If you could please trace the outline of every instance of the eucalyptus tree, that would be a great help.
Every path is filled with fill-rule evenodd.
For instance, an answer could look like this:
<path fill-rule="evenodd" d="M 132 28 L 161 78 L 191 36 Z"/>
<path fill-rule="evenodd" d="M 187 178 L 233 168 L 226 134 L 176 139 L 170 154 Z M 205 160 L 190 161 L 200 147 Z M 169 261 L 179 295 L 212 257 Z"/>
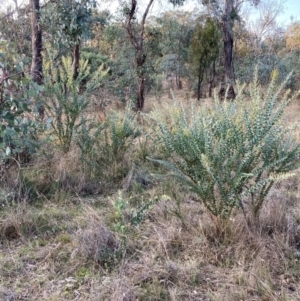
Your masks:
<path fill-rule="evenodd" d="M 249 28 L 256 38 L 256 44 L 260 43 L 264 40 L 268 38 L 277 34 L 279 26 L 277 20 L 278 16 L 284 11 L 284 6 L 285 0 L 260 0 L 259 4 L 257 7 L 256 13 L 257 17 L 252 18 L 248 26 Z"/>
<path fill-rule="evenodd" d="M 107 27 L 104 33 L 100 48 L 103 53 L 110 56 L 111 62 L 110 67 L 111 73 L 109 89 L 112 93 L 116 95 L 121 102 L 124 102 L 129 99 L 137 101 L 138 93 L 138 77 L 136 65 L 136 51 L 128 37 L 126 29 L 122 25 L 122 23 L 114 22 Z M 135 102 L 135 106 L 137 107 L 137 102 Z"/>
<path fill-rule="evenodd" d="M 140 22 L 137 21 L 137 17 L 138 5 L 137 0 L 130 0 L 129 6 L 124 8 L 125 19 L 124 26 L 128 34 L 129 39 L 135 50 L 135 59 L 137 78 L 137 85 L 136 108 L 137 111 L 141 111 L 144 107 L 145 95 L 145 88 L 146 84 L 145 75 L 144 65 L 147 57 L 147 53 L 144 46 L 146 37 L 146 29 L 145 31 L 146 20 L 150 10 L 155 0 L 149 0 L 143 13 Z"/>
<path fill-rule="evenodd" d="M 78 76 L 78 72 L 80 56 L 80 48 L 83 40 L 87 39 L 90 35 L 90 31 L 93 18 L 92 11 L 96 6 L 96 0 L 61 0 L 59 1 L 50 1 L 45 6 L 43 17 L 44 26 L 48 29 L 47 33 L 51 40 L 56 44 L 55 46 L 59 49 L 66 47 L 71 47 L 73 54 L 73 64 L 72 66 L 74 79 Z"/>
<path fill-rule="evenodd" d="M 269 81 L 272 70 L 276 68 L 280 71 L 279 77 L 282 81 L 290 71 L 284 60 L 285 36 L 284 38 L 285 29 L 278 25 L 277 18 L 283 10 L 283 0 L 260 0 L 260 2 L 256 8 L 256 14 L 250 18 L 244 14 L 242 18 L 246 21 L 237 23 L 234 28 L 235 46 L 234 52 L 235 70 L 235 75 L 242 81 L 251 82 L 254 67 L 257 66 L 259 71 L 258 73 L 259 79 L 262 84 L 265 84 Z M 247 26 L 244 25 L 246 22 Z"/>
<path fill-rule="evenodd" d="M 212 15 L 217 18 L 219 22 L 222 27 L 223 49 L 224 55 L 224 79 L 225 83 L 228 87 L 228 98 L 235 98 L 235 92 L 233 86 L 235 79 L 234 75 L 233 60 L 233 41 L 234 43 L 233 28 L 234 22 L 240 18 L 239 12 L 243 3 L 248 2 L 252 4 L 257 5 L 260 0 L 201 0 L 201 3 L 207 7 Z M 182 5 L 186 0 L 171 0 L 169 1 L 175 5 Z M 225 92 L 225 88 L 224 91 L 220 91 L 221 93 Z"/>
<path fill-rule="evenodd" d="M 219 54 L 220 50 L 220 32 L 217 24 L 215 20 L 210 17 L 205 19 L 199 18 L 196 25 L 194 33 L 191 40 L 190 51 L 190 60 L 192 68 L 196 71 L 197 76 L 198 80 L 197 89 L 197 99 L 200 100 L 201 94 L 201 85 L 204 78 L 204 75 L 209 67 L 214 63 Z"/>
<path fill-rule="evenodd" d="M 157 59 L 160 55 L 159 42 L 161 36 L 159 30 L 152 24 L 147 24 L 144 35 L 143 50 L 146 55 L 146 58 L 142 66 L 138 67 L 137 60 L 138 56 L 137 51 L 128 36 L 128 32 L 124 27 L 124 23 L 117 20 L 115 20 L 104 29 L 104 33 L 99 46 L 101 53 L 109 57 L 110 61 L 110 85 L 106 85 L 122 102 L 130 99 L 134 101 L 136 111 L 142 110 L 142 107 L 139 107 L 138 97 L 140 96 L 140 78 L 143 74 L 143 96 L 145 101 L 146 95 L 153 87 L 155 81 L 157 69 Z"/>
<path fill-rule="evenodd" d="M 17 0 L 15 3 L 15 7 L 11 6 L 3 7 L 0 8 L 0 44 L 2 48 L 1 51 L 6 52 L 6 56 L 7 55 L 13 56 L 15 54 L 24 56 L 29 58 L 31 54 L 31 38 L 30 15 L 30 5 L 25 5 L 19 6 Z"/>
<path fill-rule="evenodd" d="M 6 9 L 0 12 L 0 41 L 2 48 L 1 50 L 12 57 L 14 55 L 26 57 L 28 61 L 31 57 L 31 70 L 27 73 L 31 73 L 32 80 L 40 84 L 42 83 L 42 27 L 40 23 L 40 0 L 30 0 L 28 4 L 23 2 L 21 6 L 18 1 L 14 0 L 14 6 L 7 6 Z"/>
<path fill-rule="evenodd" d="M 233 86 L 235 80 L 233 64 L 233 51 L 234 41 L 233 30 L 234 22 L 240 19 L 239 12 L 243 3 L 248 2 L 255 4 L 258 4 L 259 0 L 201 0 L 202 4 L 206 6 L 209 10 L 219 21 L 222 28 L 223 47 L 224 57 L 224 81 L 228 89 L 228 98 L 235 98 L 235 92 Z M 225 93 L 225 89 L 220 91 L 221 94 Z"/>
<path fill-rule="evenodd" d="M 160 46 L 160 57 L 159 62 L 160 70 L 165 73 L 175 75 L 177 89 L 182 88 L 181 78 L 188 74 L 187 65 L 188 59 L 189 47 L 194 27 L 194 22 L 196 18 L 194 13 L 180 11 L 171 11 L 165 12 L 160 16 L 154 19 L 154 25 L 160 33 L 161 37 L 159 42 Z"/>

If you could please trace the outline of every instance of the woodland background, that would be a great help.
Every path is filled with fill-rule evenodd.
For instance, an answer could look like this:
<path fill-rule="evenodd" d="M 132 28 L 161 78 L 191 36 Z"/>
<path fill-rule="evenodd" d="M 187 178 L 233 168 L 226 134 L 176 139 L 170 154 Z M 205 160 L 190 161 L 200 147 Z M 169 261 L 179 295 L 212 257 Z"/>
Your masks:
<path fill-rule="evenodd" d="M 282 25 L 279 18 L 286 6 L 283 0 L 201 0 L 193 11 L 187 11 L 188 1 L 174 0 L 164 3 L 134 0 L 100 4 L 113 7 L 110 11 L 92 0 L 31 1 L 23 2 L 13 0 L 10 4 L 4 3 L 0 12 L 0 294 L 0 300 L 151 300 L 229 300 L 300 300 L 300 218 L 299 185 L 300 142 L 299 133 L 300 45 L 300 22 L 294 16 Z"/>

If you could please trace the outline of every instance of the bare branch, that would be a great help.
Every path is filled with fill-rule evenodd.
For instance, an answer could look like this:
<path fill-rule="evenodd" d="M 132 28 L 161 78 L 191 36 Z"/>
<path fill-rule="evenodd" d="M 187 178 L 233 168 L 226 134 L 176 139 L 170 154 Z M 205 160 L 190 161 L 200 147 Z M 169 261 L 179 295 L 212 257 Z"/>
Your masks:
<path fill-rule="evenodd" d="M 144 13 L 141 23 L 141 27 L 140 42 L 140 47 L 142 50 L 143 46 L 144 36 L 145 26 L 145 22 L 151 6 L 152 6 L 152 5 L 154 1 L 155 0 L 150 0 Z"/>
<path fill-rule="evenodd" d="M 144 13 L 141 24 L 142 28 L 142 33 L 141 33 L 143 36 L 144 32 L 145 22 L 151 6 L 152 6 L 152 5 L 154 1 L 155 0 L 150 0 Z"/>
<path fill-rule="evenodd" d="M 137 1 L 135 0 L 131 0 L 131 8 L 128 14 L 127 19 L 126 25 L 124 25 L 127 31 L 131 41 L 134 47 L 137 49 L 139 46 L 138 42 L 135 35 L 133 31 L 132 25 L 132 21 L 136 12 L 137 5 Z"/>

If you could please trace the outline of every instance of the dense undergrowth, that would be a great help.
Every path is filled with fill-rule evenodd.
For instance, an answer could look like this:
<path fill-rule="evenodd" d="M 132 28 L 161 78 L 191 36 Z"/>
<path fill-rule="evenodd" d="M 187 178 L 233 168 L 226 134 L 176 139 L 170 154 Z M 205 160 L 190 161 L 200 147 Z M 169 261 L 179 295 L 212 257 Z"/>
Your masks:
<path fill-rule="evenodd" d="M 256 82 L 233 103 L 207 100 L 199 105 L 178 95 L 176 104 L 167 99 L 149 114 L 135 114 L 130 109 L 106 111 L 104 120 L 98 118 L 91 101 L 75 112 L 66 106 L 60 112 L 59 104 L 66 101 L 61 92 L 46 109 L 49 127 L 37 128 L 39 148 L 31 152 L 28 160 L 21 161 L 7 149 L 14 149 L 12 144 L 6 145 L 1 166 L 0 253 L 0 300 L 173 300 L 300 300 L 300 218 L 298 162 L 299 158 L 299 139 L 296 124 L 299 107 L 296 100 L 276 88 L 276 75 L 265 93 Z M 65 140 L 66 131 L 56 131 L 57 126 L 74 126 Z M 75 84 L 72 88 L 80 94 L 83 87 Z M 74 118 L 68 119 L 70 113 Z"/>

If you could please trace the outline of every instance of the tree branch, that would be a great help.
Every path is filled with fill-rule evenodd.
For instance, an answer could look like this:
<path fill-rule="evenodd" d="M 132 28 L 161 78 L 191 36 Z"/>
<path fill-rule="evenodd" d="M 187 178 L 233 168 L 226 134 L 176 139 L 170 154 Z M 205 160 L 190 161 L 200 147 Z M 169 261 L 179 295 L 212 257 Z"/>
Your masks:
<path fill-rule="evenodd" d="M 139 46 L 139 45 L 137 40 L 133 32 L 132 25 L 132 23 L 131 23 L 134 18 L 135 12 L 136 14 L 137 1 L 135 0 L 131 0 L 131 8 L 128 14 L 126 25 L 124 26 L 126 29 L 129 35 L 131 41 L 133 45 L 137 50 Z"/>

